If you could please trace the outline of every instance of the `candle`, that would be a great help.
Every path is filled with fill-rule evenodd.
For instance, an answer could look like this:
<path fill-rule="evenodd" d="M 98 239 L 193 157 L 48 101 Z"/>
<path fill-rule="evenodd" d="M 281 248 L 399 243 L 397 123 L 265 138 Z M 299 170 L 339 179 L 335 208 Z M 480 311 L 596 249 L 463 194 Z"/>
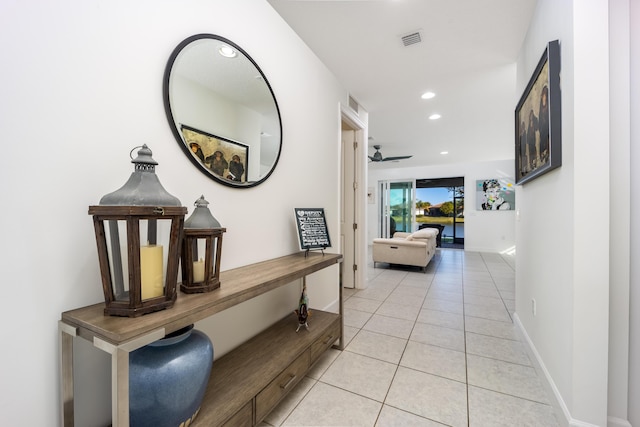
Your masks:
<path fill-rule="evenodd" d="M 163 246 L 159 245 L 149 245 L 140 247 L 141 288 L 141 296 L 143 300 L 146 299 L 162 296 L 164 292 L 163 289 Z"/>
<path fill-rule="evenodd" d="M 199 261 L 194 261 L 193 264 L 193 279 L 194 283 L 199 283 L 204 282 L 205 276 L 205 267 L 204 262 L 201 258 Z"/>

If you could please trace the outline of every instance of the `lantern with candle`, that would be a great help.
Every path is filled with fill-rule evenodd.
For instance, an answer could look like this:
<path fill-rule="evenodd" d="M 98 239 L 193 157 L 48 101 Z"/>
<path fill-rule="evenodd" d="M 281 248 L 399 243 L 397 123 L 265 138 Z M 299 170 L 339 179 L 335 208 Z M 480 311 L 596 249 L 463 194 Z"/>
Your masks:
<path fill-rule="evenodd" d="M 152 153 L 145 143 L 141 148 L 133 160 L 135 170 L 122 188 L 102 197 L 98 206 L 89 206 L 89 214 L 93 216 L 105 303 L 104 315 L 134 317 L 171 307 L 177 298 L 176 287 L 182 235 L 186 210 L 177 198 L 168 193 L 162 186 L 155 172 L 156 161 L 152 157 Z"/>
<path fill-rule="evenodd" d="M 185 222 L 181 261 L 182 269 L 182 282 L 180 288 L 184 293 L 201 293 L 211 291 L 220 287 L 220 266 L 223 234 L 226 230 L 213 216 L 208 208 L 209 203 L 202 195 L 195 203 L 196 208 L 192 214 Z"/>

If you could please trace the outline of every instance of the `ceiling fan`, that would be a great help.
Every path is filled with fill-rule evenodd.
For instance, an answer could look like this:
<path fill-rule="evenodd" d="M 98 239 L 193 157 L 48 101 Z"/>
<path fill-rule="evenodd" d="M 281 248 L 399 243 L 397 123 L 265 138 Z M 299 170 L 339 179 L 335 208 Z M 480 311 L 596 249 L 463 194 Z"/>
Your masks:
<path fill-rule="evenodd" d="M 379 145 L 375 145 L 373 146 L 376 151 L 373 155 L 374 156 L 368 156 L 371 162 L 395 161 L 411 158 L 413 156 L 411 155 L 405 156 L 401 156 L 383 157 L 379 150 L 381 146 Z"/>

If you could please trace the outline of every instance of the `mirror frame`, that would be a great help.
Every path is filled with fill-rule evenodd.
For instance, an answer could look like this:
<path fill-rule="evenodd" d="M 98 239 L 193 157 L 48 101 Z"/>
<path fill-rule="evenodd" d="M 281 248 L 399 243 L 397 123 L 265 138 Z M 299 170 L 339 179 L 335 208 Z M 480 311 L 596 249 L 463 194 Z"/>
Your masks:
<path fill-rule="evenodd" d="M 282 124 L 282 119 L 278 103 L 270 83 L 261 69 L 251 56 L 239 46 L 233 42 L 221 36 L 212 34 L 203 33 L 191 36 L 179 43 L 173 51 L 170 56 L 165 69 L 163 79 L 163 100 L 166 116 L 173 134 L 180 147 L 194 165 L 204 174 L 211 179 L 226 186 L 234 188 L 249 188 L 257 186 L 267 180 L 271 175 L 277 166 L 282 150 L 283 143 Z M 234 48 L 248 60 L 260 74 L 272 97 L 278 118 L 279 136 L 279 144 L 278 151 L 272 166 L 268 172 L 258 180 L 244 183 L 228 180 L 214 174 L 202 163 L 197 160 L 192 154 L 176 125 L 171 107 L 170 98 L 170 85 L 171 73 L 176 60 L 180 53 L 193 42 L 203 39 L 211 39 L 223 42 Z M 216 136 L 216 138 L 227 141 L 231 141 L 226 138 Z M 232 141 L 241 143 L 241 141 Z"/>

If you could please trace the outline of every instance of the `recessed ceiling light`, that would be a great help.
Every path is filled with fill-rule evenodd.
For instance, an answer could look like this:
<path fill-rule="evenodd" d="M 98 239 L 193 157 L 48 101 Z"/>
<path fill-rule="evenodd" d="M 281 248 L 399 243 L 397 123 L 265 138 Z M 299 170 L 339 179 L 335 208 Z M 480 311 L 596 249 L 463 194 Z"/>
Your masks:
<path fill-rule="evenodd" d="M 435 93 L 429 91 L 422 94 L 421 98 L 424 99 L 430 99 L 435 97 Z"/>
<path fill-rule="evenodd" d="M 222 56 L 230 58 L 236 57 L 237 56 L 237 52 L 232 48 L 226 45 L 224 45 L 219 48 L 219 52 Z"/>
<path fill-rule="evenodd" d="M 437 114 L 433 114 L 430 116 L 429 117 L 430 120 L 436 120 L 441 118 L 441 115 L 436 113 Z"/>
<path fill-rule="evenodd" d="M 446 155 L 450 152 L 446 151 L 443 151 L 439 153 L 442 155 Z"/>

